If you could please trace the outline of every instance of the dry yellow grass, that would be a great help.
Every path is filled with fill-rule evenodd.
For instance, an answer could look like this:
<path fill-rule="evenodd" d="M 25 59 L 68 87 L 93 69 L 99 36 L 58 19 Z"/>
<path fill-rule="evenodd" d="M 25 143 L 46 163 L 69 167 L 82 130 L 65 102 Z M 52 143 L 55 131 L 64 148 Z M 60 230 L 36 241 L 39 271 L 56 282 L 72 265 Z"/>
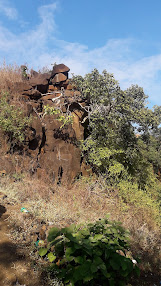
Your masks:
<path fill-rule="evenodd" d="M 7 65 L 4 60 L 3 64 L 0 65 L 0 91 L 8 89 L 8 87 L 13 83 L 17 82 L 21 82 L 22 80 L 22 75 L 21 68 L 15 64 L 11 65 Z"/>
<path fill-rule="evenodd" d="M 140 267 L 142 270 L 144 282 L 144 276 L 148 275 L 152 275 L 144 273 L 152 273 L 158 278 L 159 268 L 161 265 L 161 244 L 160 229 L 154 220 L 146 213 L 146 209 L 135 208 L 132 205 L 124 204 L 120 199 L 117 192 L 113 192 L 97 182 L 88 182 L 80 181 L 75 183 L 70 189 L 62 186 L 54 186 L 48 182 L 41 181 L 35 178 L 26 176 L 20 181 L 15 181 L 7 176 L 0 178 L 0 192 L 6 194 L 9 202 L 13 205 L 11 209 L 9 221 L 13 224 L 13 229 L 11 234 L 11 238 L 15 239 L 19 246 L 24 244 L 27 248 L 29 244 L 33 245 L 31 233 L 32 231 L 32 226 L 44 220 L 47 224 L 63 227 L 74 223 L 77 224 L 86 224 L 89 222 L 95 221 L 103 217 L 107 214 L 110 214 L 110 219 L 113 220 L 121 221 L 124 227 L 130 230 L 131 234 L 131 251 L 127 254 L 131 257 L 140 257 L 141 259 Z M 32 247 L 29 247 L 28 250 L 32 259 L 39 261 L 39 257 Z M 21 211 L 21 207 L 27 208 L 32 216 L 26 219 Z M 145 285 L 144 283 L 136 285 Z M 135 285 L 136 280 L 132 285 Z"/>
<path fill-rule="evenodd" d="M 25 227 L 20 209 L 22 207 L 27 208 L 31 214 L 33 214 L 34 219 L 41 219 L 52 225 L 63 227 L 73 223 L 78 224 L 85 224 L 96 220 L 110 213 L 110 219 L 113 220 L 121 221 L 126 228 L 130 230 L 131 234 L 133 252 L 139 256 L 145 257 L 149 256 L 153 264 L 158 264 L 159 259 L 161 258 L 160 239 L 160 231 L 159 227 L 144 208 L 137 208 L 131 205 L 122 203 L 116 191 L 115 193 L 108 190 L 96 182 L 88 182 L 81 181 L 77 182 L 69 189 L 62 186 L 54 186 L 34 178 L 26 177 L 19 181 L 14 182 L 5 177 L 1 178 L 0 191 L 6 194 L 11 201 L 19 206 L 18 210 L 12 212 L 12 219 L 24 227 Z M 30 229 L 29 225 L 26 225 L 26 229 Z M 147 261 L 147 267 L 151 267 Z"/>

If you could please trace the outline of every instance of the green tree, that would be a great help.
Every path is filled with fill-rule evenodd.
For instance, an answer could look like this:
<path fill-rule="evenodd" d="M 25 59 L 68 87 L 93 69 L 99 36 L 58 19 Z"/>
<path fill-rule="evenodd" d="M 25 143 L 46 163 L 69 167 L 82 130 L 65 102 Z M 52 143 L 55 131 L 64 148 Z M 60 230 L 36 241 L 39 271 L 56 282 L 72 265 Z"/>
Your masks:
<path fill-rule="evenodd" d="M 105 70 L 100 74 L 96 68 L 91 73 L 87 74 L 84 78 L 80 76 L 73 76 L 73 81 L 81 92 L 84 99 L 86 99 L 90 106 L 88 115 L 89 121 L 89 128 L 90 134 L 85 140 L 83 149 L 87 157 L 88 161 L 92 164 L 93 168 L 97 173 L 105 174 L 107 179 L 113 183 L 115 180 L 116 184 L 121 178 L 131 177 L 139 182 L 140 188 L 145 186 L 148 176 L 151 172 L 151 164 L 160 165 L 161 161 L 156 155 L 157 149 L 158 132 L 160 132 L 159 125 L 161 122 L 161 111 L 160 107 L 155 106 L 154 110 L 148 109 L 146 102 L 147 97 L 142 88 L 136 85 L 133 85 L 125 91 L 122 90 L 112 74 L 110 74 Z M 150 149 L 152 154 L 145 155 Z"/>

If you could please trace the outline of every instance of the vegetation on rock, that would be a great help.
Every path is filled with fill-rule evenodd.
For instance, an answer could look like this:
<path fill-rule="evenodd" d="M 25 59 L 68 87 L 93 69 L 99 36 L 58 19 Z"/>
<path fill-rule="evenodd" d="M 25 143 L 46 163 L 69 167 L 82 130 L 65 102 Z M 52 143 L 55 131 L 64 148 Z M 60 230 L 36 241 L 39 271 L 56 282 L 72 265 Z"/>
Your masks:
<path fill-rule="evenodd" d="M 70 113 L 69 115 L 67 114 L 64 115 L 62 111 L 60 111 L 62 110 L 54 107 L 48 106 L 50 105 L 45 105 L 44 108 L 44 115 L 42 116 L 48 115 L 46 114 L 51 115 L 55 115 L 57 116 L 56 119 L 57 120 L 61 122 L 62 124 L 60 128 L 61 130 L 65 125 L 72 124 L 73 120 L 72 116 Z"/>
<path fill-rule="evenodd" d="M 3 131 L 8 137 L 9 142 L 13 145 L 18 144 L 24 142 L 25 138 L 25 132 L 26 128 L 30 125 L 32 119 L 27 116 L 24 116 L 24 113 L 21 108 L 14 105 L 10 103 L 10 101 L 8 93 L 3 93 L 0 99 L 0 127 Z"/>

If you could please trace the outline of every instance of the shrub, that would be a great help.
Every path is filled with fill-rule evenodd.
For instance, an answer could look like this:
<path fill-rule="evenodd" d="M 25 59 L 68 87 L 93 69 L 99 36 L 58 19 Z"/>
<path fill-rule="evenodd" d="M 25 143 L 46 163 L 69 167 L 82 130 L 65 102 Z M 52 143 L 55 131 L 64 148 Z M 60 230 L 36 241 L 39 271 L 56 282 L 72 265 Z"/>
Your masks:
<path fill-rule="evenodd" d="M 49 105 L 45 105 L 47 106 L 44 106 L 44 116 L 48 114 L 49 115 L 56 115 L 57 117 L 56 119 L 62 123 L 62 124 L 60 128 L 61 129 L 66 125 L 72 124 L 73 120 L 73 118 L 71 114 L 68 114 L 64 115 L 62 111 L 60 111 L 62 110 L 54 107 L 50 107 Z"/>
<path fill-rule="evenodd" d="M 138 184 L 136 183 L 131 183 L 130 181 L 126 181 L 122 180 L 117 186 L 119 190 L 119 195 L 120 199 L 122 199 L 125 204 L 124 205 L 130 204 L 129 205 L 129 206 L 133 206 L 135 208 L 136 214 L 140 209 L 140 215 L 143 214 L 147 217 L 148 216 L 151 220 L 159 225 L 160 225 L 161 221 L 160 212 L 160 203 L 159 196 L 155 190 L 154 187 L 156 188 L 157 184 L 157 182 L 152 186 L 150 190 L 149 190 L 147 184 L 145 190 L 139 189 Z"/>
<path fill-rule="evenodd" d="M 51 229 L 48 236 L 48 244 L 47 248 L 39 248 L 39 256 L 47 256 L 49 261 L 53 263 L 49 269 L 53 272 L 57 274 L 58 277 L 62 279 L 65 285 L 80 285 L 84 284 L 89 285 L 125 285 L 133 272 L 139 274 L 139 269 L 135 264 L 134 266 L 131 259 L 126 257 L 126 251 L 128 248 L 128 233 L 124 229 L 119 222 L 110 222 L 107 217 L 92 224 L 88 224 L 87 227 L 81 228 L 72 225 L 68 227 L 60 229 L 56 228 Z"/>
<path fill-rule="evenodd" d="M 29 127 L 31 120 L 32 119 L 24 115 L 24 114 L 22 110 L 14 105 L 10 104 L 7 93 L 4 93 L 0 99 L 0 127 L 3 131 L 4 133 L 8 135 L 8 138 L 9 140 L 12 144 L 13 145 L 21 143 L 25 140 L 25 131 L 28 125 Z"/>

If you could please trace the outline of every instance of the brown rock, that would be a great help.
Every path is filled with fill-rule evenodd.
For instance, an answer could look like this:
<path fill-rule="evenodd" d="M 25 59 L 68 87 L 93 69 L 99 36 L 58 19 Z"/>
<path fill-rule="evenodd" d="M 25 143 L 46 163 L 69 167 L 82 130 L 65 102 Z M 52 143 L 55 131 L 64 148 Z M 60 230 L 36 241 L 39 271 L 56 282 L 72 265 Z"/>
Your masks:
<path fill-rule="evenodd" d="M 68 73 L 70 70 L 67 66 L 63 64 L 61 64 L 57 65 L 53 66 L 52 74 L 51 72 L 52 78 L 55 74 L 60 73 Z"/>
<path fill-rule="evenodd" d="M 23 94 L 25 95 L 24 91 L 25 93 L 26 91 L 26 93 L 30 91 L 31 89 L 32 91 L 32 86 L 26 81 L 22 81 L 24 82 L 17 82 L 13 83 L 12 87 L 11 88 L 12 93 L 13 93 L 20 95 L 24 95 Z"/>
<path fill-rule="evenodd" d="M 57 120 L 52 116 L 45 116 L 45 125 L 46 131 L 45 133 L 46 137 L 45 146 L 44 144 L 45 151 L 44 153 L 40 153 L 39 158 L 39 163 L 46 171 L 52 181 L 57 184 L 61 184 L 60 183 L 69 185 L 80 172 L 81 151 L 75 146 L 76 138 L 75 132 L 71 125 L 67 126 L 64 128 L 60 129 L 62 123 Z"/>
<path fill-rule="evenodd" d="M 41 100 L 44 100 L 42 101 L 46 100 L 50 100 L 57 97 L 61 95 L 61 92 L 60 94 L 58 93 L 54 94 L 50 94 L 42 97 Z"/>
<path fill-rule="evenodd" d="M 18 82 L 14 84 L 15 89 L 21 92 L 22 91 L 26 91 L 32 89 L 31 83 L 30 85 L 29 83 L 25 81 L 23 82 Z"/>
<path fill-rule="evenodd" d="M 74 91 L 69 90 L 65 90 L 64 93 L 66 97 L 73 97 L 74 95 Z"/>
<path fill-rule="evenodd" d="M 56 90 L 55 89 L 55 87 L 53 85 L 49 85 L 48 90 L 48 92 Z"/>
<path fill-rule="evenodd" d="M 80 118 L 82 117 L 82 113 L 80 112 L 79 116 L 74 112 L 72 112 L 73 120 L 72 126 L 75 132 L 77 140 L 83 140 L 84 138 L 84 129 L 82 125 L 81 126 Z"/>
<path fill-rule="evenodd" d="M 74 91 L 74 95 L 80 97 L 78 96 L 82 96 L 81 95 L 80 91 Z"/>
<path fill-rule="evenodd" d="M 61 83 L 61 86 L 65 88 L 66 89 L 69 83 L 69 79 L 67 79 L 67 80 Z"/>
<path fill-rule="evenodd" d="M 9 154 L 8 158 L 7 156 L 2 156 L 4 155 L 0 154 L 1 159 L 0 162 L 0 169 L 2 173 L 1 172 L 1 176 L 5 175 L 6 174 L 14 173 L 15 171 L 16 166 L 14 164 L 13 159 Z"/>
<path fill-rule="evenodd" d="M 28 96 L 32 99 L 37 99 L 41 98 L 41 92 L 36 89 L 30 89 L 32 90 L 24 91 L 23 90 L 22 95 L 27 96 Z"/>
<path fill-rule="evenodd" d="M 46 179 L 47 178 L 47 174 L 45 169 L 38 168 L 37 171 L 37 175 L 38 179 L 44 179 L 45 178 Z M 44 150 L 42 147 L 41 152 L 41 154 L 44 154 Z"/>
<path fill-rule="evenodd" d="M 60 83 L 61 82 L 66 81 L 67 77 L 67 76 L 62 73 L 57 73 L 59 74 L 56 74 L 52 80 L 53 85 L 56 84 Z"/>
<path fill-rule="evenodd" d="M 73 85 L 69 84 L 67 86 L 67 90 L 72 90 L 73 89 Z"/>
<path fill-rule="evenodd" d="M 49 83 L 49 78 L 50 80 L 51 74 L 49 73 L 45 73 L 43 74 L 39 73 L 39 74 L 33 77 L 32 76 L 30 80 L 29 81 L 29 82 L 33 87 L 37 87 L 38 91 L 40 91 L 42 93 L 48 92 L 47 91 Z"/>
<path fill-rule="evenodd" d="M 30 73 L 31 77 L 35 77 L 39 75 L 39 73 L 35 71 L 32 69 L 31 69 Z"/>

